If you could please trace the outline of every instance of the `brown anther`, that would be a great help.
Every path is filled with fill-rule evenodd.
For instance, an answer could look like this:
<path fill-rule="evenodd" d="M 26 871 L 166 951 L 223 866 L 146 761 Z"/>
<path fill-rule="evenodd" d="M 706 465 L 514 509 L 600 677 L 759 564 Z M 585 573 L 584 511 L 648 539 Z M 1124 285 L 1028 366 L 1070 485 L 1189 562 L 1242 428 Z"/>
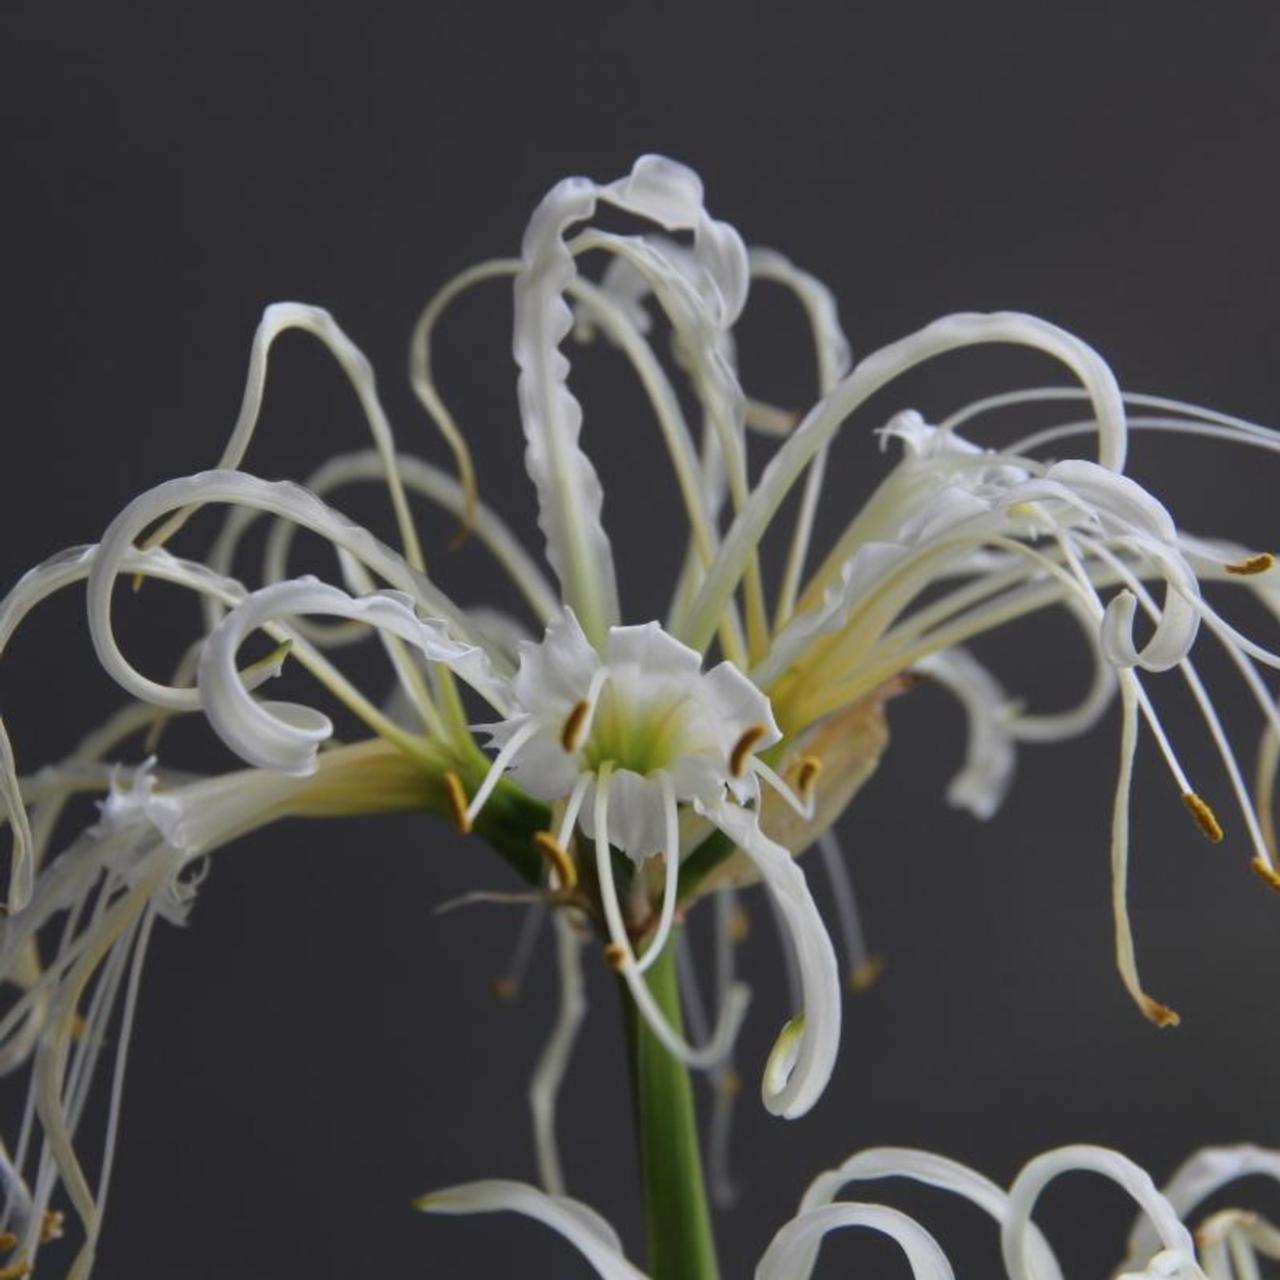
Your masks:
<path fill-rule="evenodd" d="M 564 723 L 561 735 L 561 744 L 565 752 L 570 753 L 576 751 L 580 743 L 581 734 L 590 710 L 590 702 L 584 698 L 575 704 Z"/>
<path fill-rule="evenodd" d="M 559 888 L 566 890 L 574 888 L 577 883 L 577 867 L 571 856 L 549 831 L 539 831 L 534 833 L 532 839 L 535 846 L 554 870 L 559 880 Z"/>
<path fill-rule="evenodd" d="M 88 1030 L 88 1026 L 83 1016 L 76 1012 L 72 1018 L 70 1032 L 72 1039 L 78 1042 L 83 1040 L 87 1034 Z"/>
<path fill-rule="evenodd" d="M 871 955 L 863 963 L 853 968 L 850 972 L 848 980 L 850 989 L 855 993 L 860 994 L 871 988 L 883 973 L 885 966 L 884 957 L 879 955 Z"/>
<path fill-rule="evenodd" d="M 729 941 L 737 945 L 745 942 L 750 932 L 750 917 L 748 911 L 740 904 L 735 904 L 728 918 L 727 926 Z"/>
<path fill-rule="evenodd" d="M 748 758 L 755 747 L 768 733 L 767 725 L 757 723 L 750 726 L 745 730 L 734 745 L 729 756 L 729 772 L 734 777 L 740 777 L 744 772 Z"/>
<path fill-rule="evenodd" d="M 1274 890 L 1280 892 L 1280 873 L 1272 866 L 1260 858 L 1255 857 L 1250 864 L 1255 873 Z"/>
<path fill-rule="evenodd" d="M 1223 830 L 1212 809 L 1203 799 L 1193 792 L 1188 792 L 1182 796 L 1184 804 L 1204 834 L 1211 842 L 1218 843 L 1223 839 Z"/>
<path fill-rule="evenodd" d="M 20 1261 L 0 1267 L 0 1280 L 21 1280 L 32 1273 L 32 1265 L 28 1262 Z"/>
<path fill-rule="evenodd" d="M 802 800 L 808 800 L 817 781 L 822 771 L 823 765 L 820 758 L 810 755 L 801 758 L 798 767 L 796 781 L 797 790 Z"/>
<path fill-rule="evenodd" d="M 1263 552 L 1236 562 L 1224 564 L 1225 571 L 1229 574 L 1240 576 L 1250 576 L 1263 573 L 1269 570 L 1275 564 L 1275 557 L 1270 553 Z"/>
<path fill-rule="evenodd" d="M 720 1076 L 717 1087 L 723 1096 L 730 1098 L 736 1097 L 741 1091 L 743 1086 L 741 1076 L 731 1068 L 725 1070 Z"/>
<path fill-rule="evenodd" d="M 461 779 L 457 773 L 452 770 L 446 770 L 443 775 L 443 780 L 452 818 L 459 830 L 465 834 L 471 831 L 471 823 L 468 813 L 468 799 Z"/>
<path fill-rule="evenodd" d="M 896 685 L 896 692 L 905 692 L 929 682 L 930 677 L 926 674 L 917 670 L 910 669 L 901 672 L 894 678 Z"/>
<path fill-rule="evenodd" d="M 518 992 L 518 988 L 514 979 L 508 975 L 500 975 L 492 979 L 490 986 L 490 993 L 494 999 L 502 1003 L 510 1003 L 514 1001 Z"/>
<path fill-rule="evenodd" d="M 1142 1003 L 1142 1011 L 1145 1017 L 1157 1027 L 1177 1027 L 1180 1023 L 1180 1017 L 1175 1010 L 1149 997 L 1144 997 Z"/>
<path fill-rule="evenodd" d="M 18 1237 L 13 1231 L 7 1231 L 0 1232 L 0 1253 L 8 1253 L 18 1245 Z"/>
<path fill-rule="evenodd" d="M 619 944 L 611 943 L 605 947 L 604 952 L 606 960 L 613 969 L 620 971 L 626 962 L 626 949 Z"/>
<path fill-rule="evenodd" d="M 63 1211 L 45 1211 L 42 1216 L 39 1239 L 41 1243 L 48 1243 L 63 1236 L 65 1219 Z"/>

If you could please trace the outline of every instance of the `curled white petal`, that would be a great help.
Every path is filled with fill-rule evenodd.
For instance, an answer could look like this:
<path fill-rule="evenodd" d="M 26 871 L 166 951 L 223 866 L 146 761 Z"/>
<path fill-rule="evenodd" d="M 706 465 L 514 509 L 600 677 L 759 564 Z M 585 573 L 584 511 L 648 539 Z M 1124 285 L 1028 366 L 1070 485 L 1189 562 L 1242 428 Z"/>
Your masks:
<path fill-rule="evenodd" d="M 932 1235 L 906 1214 L 882 1205 L 843 1202 L 813 1209 L 802 1213 L 783 1226 L 775 1236 L 758 1264 L 755 1273 L 756 1280 L 791 1280 L 808 1275 L 803 1268 L 810 1256 L 816 1253 L 823 1237 L 830 1231 L 850 1227 L 868 1228 L 893 1239 L 901 1248 L 911 1267 L 914 1280 L 953 1280 L 954 1272 L 944 1252 Z"/>
<path fill-rule="evenodd" d="M 1010 1280 L 1032 1280 L 1029 1227 L 1031 1213 L 1040 1194 L 1048 1183 L 1063 1173 L 1077 1170 L 1096 1172 L 1112 1180 L 1134 1199 L 1147 1216 L 1162 1248 L 1194 1259 L 1195 1251 L 1192 1238 L 1173 1207 L 1160 1193 L 1148 1174 L 1126 1157 L 1113 1150 L 1088 1144 L 1060 1147 L 1036 1157 L 1023 1168 L 1010 1189 L 1008 1210 L 1001 1229 L 1001 1247 L 1004 1264 Z"/>
<path fill-rule="evenodd" d="M 983 343 L 1006 342 L 1034 347 L 1063 361 L 1075 372 L 1090 393 L 1098 426 L 1100 460 L 1105 467 L 1118 471 L 1123 467 L 1127 442 L 1124 403 L 1113 374 L 1097 353 L 1072 335 L 1037 318 L 1015 313 L 961 314 L 946 317 L 864 358 L 807 416 L 769 462 L 746 507 L 737 515 L 694 601 L 674 620 L 675 633 L 695 648 L 704 649 L 714 633 L 720 614 L 747 568 L 759 542 L 788 493 L 816 453 L 828 444 L 847 417 L 883 386 L 920 363 L 945 352 Z"/>
<path fill-rule="evenodd" d="M 239 468 L 257 426 L 265 390 L 269 353 L 277 337 L 292 328 L 311 334 L 327 348 L 346 375 L 362 407 L 375 444 L 409 560 L 420 568 L 422 560 L 415 527 L 397 468 L 392 429 L 378 397 L 374 372 L 368 360 L 325 309 L 295 302 L 283 302 L 267 306 L 254 336 L 242 400 L 237 420 L 217 466 L 227 470 Z M 194 508 L 194 504 L 170 516 L 152 540 L 164 541 L 180 528 Z"/>
<path fill-rule="evenodd" d="M 819 1098 L 832 1074 L 839 1048 L 842 1008 L 839 972 L 834 948 L 800 867 L 787 850 L 763 834 L 753 813 L 727 803 L 705 815 L 725 832 L 755 865 L 787 928 L 799 968 L 804 1006 L 801 1018 L 788 1024 L 780 1037 L 761 1083 L 764 1106 L 773 1113 L 793 1119 L 807 1112 Z"/>
<path fill-rule="evenodd" d="M 478 541 L 486 547 L 512 580 L 536 615 L 545 623 L 555 616 L 559 609 L 557 599 L 541 570 L 499 514 L 479 500 L 468 519 Z M 396 469 L 406 489 L 422 496 L 462 519 L 466 510 L 466 497 L 462 486 L 442 470 L 406 453 L 396 457 Z M 384 456 L 372 449 L 334 456 L 307 478 L 303 487 L 323 499 L 333 490 L 354 483 L 386 480 Z M 271 530 L 264 553 L 264 582 L 288 579 L 287 562 L 296 526 L 290 521 L 279 521 Z"/>
<path fill-rule="evenodd" d="M 599 200 L 658 223 L 667 231 L 692 231 L 695 254 L 725 324 L 733 322 L 745 299 L 748 279 L 745 250 L 733 229 L 709 218 L 703 207 L 701 182 L 691 170 L 661 156 L 642 156 L 627 177 L 604 187 L 579 177 L 561 182 L 545 197 L 531 219 L 523 244 L 523 265 L 515 286 L 516 313 L 514 351 L 520 374 L 518 390 L 527 443 L 526 464 L 539 494 L 539 521 L 548 542 L 548 556 L 561 579 L 567 604 L 575 609 L 595 644 L 618 615 L 617 588 L 610 545 L 600 520 L 603 496 L 596 470 L 578 445 L 583 411 L 567 387 L 568 362 L 558 348 L 572 327 L 572 315 L 564 298 L 576 276 L 575 260 L 564 238 L 571 225 L 591 217 Z"/>
<path fill-rule="evenodd" d="M 135 669 L 121 651 L 111 626 L 111 601 L 116 578 L 128 570 L 136 537 L 161 515 L 177 508 L 213 502 L 237 504 L 287 518 L 327 539 L 356 557 L 370 570 L 410 597 L 430 615 L 445 620 L 455 635 L 471 640 L 463 613 L 426 578 L 389 547 L 302 488 L 289 482 L 268 482 L 242 472 L 214 471 L 164 482 L 138 496 L 116 516 L 91 555 L 87 589 L 88 624 L 95 651 L 105 670 L 133 696 L 158 706 L 190 711 L 200 708 L 199 691 L 160 684 Z M 498 656 L 490 655 L 499 669 L 504 665 Z"/>
<path fill-rule="evenodd" d="M 507 1211 L 531 1217 L 558 1232 L 582 1254 L 604 1280 L 645 1280 L 644 1275 L 625 1258 L 618 1236 L 602 1217 L 582 1202 L 567 1197 L 550 1195 L 527 1184 L 512 1180 L 488 1179 L 447 1188 L 421 1197 L 414 1202 L 416 1208 L 429 1213 L 463 1215 Z"/>
<path fill-rule="evenodd" d="M 1208 1147 L 1196 1152 L 1179 1167 L 1160 1191 L 1181 1218 L 1187 1218 L 1202 1201 L 1232 1182 L 1249 1176 L 1264 1175 L 1280 1183 L 1280 1152 L 1248 1143 L 1228 1146 Z M 1127 1266 L 1148 1255 L 1159 1245 L 1152 1223 L 1141 1215 L 1135 1223 L 1128 1241 Z"/>
<path fill-rule="evenodd" d="M 1145 1266 L 1134 1272 L 1127 1272 L 1117 1277 L 1117 1280 L 1204 1280 L 1204 1273 L 1196 1262 L 1194 1254 L 1181 1249 L 1160 1250 Z"/>
<path fill-rule="evenodd" d="M 958 1195 L 979 1207 L 998 1223 L 1003 1222 L 1009 1207 L 1009 1195 L 992 1181 L 961 1163 L 933 1153 L 914 1149 L 882 1147 L 859 1151 L 837 1167 L 820 1174 L 808 1185 L 797 1214 L 802 1215 L 825 1204 L 831 1203 L 848 1183 L 855 1181 L 904 1178 Z M 1037 1280 L 1061 1280 L 1062 1272 L 1050 1246 L 1033 1222 L 1028 1225 L 1027 1246 L 1031 1260 L 1031 1271 Z M 794 1272 L 795 1280 L 807 1280 L 817 1257 L 816 1250 L 803 1266 L 799 1261 Z"/>
<path fill-rule="evenodd" d="M 1198 630 L 1200 615 L 1198 608 L 1170 585 L 1152 635 L 1140 650 L 1133 640 L 1133 626 L 1137 605 L 1133 591 L 1122 589 L 1107 604 L 1100 627 L 1100 642 L 1103 655 L 1114 667 L 1125 668 L 1139 666 L 1154 672 L 1168 670 L 1184 660 L 1191 648 Z"/>
<path fill-rule="evenodd" d="M 968 720 L 968 735 L 964 766 L 948 783 L 947 800 L 952 806 L 967 809 L 977 818 L 985 820 L 993 816 L 1002 802 L 1012 782 L 1016 761 L 1013 740 L 1007 725 L 1011 709 L 1007 695 L 993 675 L 964 649 L 956 648 L 928 656 L 916 665 L 917 670 L 936 679 L 955 695 L 962 705 Z"/>
<path fill-rule="evenodd" d="M 295 614 L 320 614 L 353 619 L 392 634 L 418 649 L 427 660 L 445 664 L 482 691 L 500 690 L 482 651 L 453 639 L 441 622 L 420 620 L 407 596 L 389 591 L 358 598 L 309 576 L 260 588 L 231 610 L 208 637 L 202 649 L 197 675 L 200 698 L 212 726 L 232 750 L 251 763 L 296 775 L 312 773 L 319 744 L 332 735 L 332 723 L 321 712 L 296 704 L 260 701 L 251 697 L 236 668 L 236 654 L 246 636 L 262 624 Z"/>

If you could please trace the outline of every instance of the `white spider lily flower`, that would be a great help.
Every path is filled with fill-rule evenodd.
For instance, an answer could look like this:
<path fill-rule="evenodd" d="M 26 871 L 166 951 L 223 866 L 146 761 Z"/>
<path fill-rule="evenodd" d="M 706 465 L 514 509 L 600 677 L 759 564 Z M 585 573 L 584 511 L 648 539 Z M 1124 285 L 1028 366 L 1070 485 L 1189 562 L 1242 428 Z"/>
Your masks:
<path fill-rule="evenodd" d="M 34 1264 L 51 1199 L 61 1182 L 82 1224 L 85 1237 L 69 1275 L 86 1276 L 92 1264 L 110 1182 L 128 1048 L 143 961 L 156 916 L 178 925 L 186 921 L 206 857 L 237 837 L 282 817 L 405 808 L 418 804 L 418 769 L 398 769 L 401 753 L 377 741 L 328 753 L 316 775 L 301 780 L 278 771 L 254 770 L 174 785 L 159 778 L 151 761 L 127 775 L 115 768 L 96 822 L 39 871 L 28 907 L 0 922 L 0 971 L 11 973 L 25 957 L 30 968 L 21 994 L 0 1017 L 0 1037 L 11 1071 L 30 1063 L 28 1118 L 14 1152 L 0 1148 L 8 1227 L 19 1237 L 19 1256 Z M 114 1017 L 117 1021 L 106 1133 L 96 1179 L 92 1182 L 75 1148 L 99 1060 Z M 148 708 L 148 716 L 122 716 L 81 753 L 93 755 L 155 718 Z M 43 927 L 60 916 L 65 919 L 58 948 L 41 966 L 37 939 Z M 42 856 L 52 825 L 41 820 L 37 850 Z M 43 1130 L 44 1144 L 33 1142 L 35 1119 Z"/>
<path fill-rule="evenodd" d="M 75 790 L 108 787 L 115 739 L 43 777 L 20 779 L 8 733 L 0 721 L 0 801 L 13 837 L 0 972 L 20 993 L 0 1022 L 0 1063 L 22 1063 L 55 1024 L 63 1043 L 92 973 L 101 974 L 87 1018 L 137 978 L 119 940 L 140 956 L 152 916 L 182 914 L 172 867 L 276 816 L 416 808 L 449 815 L 498 849 L 560 921 L 563 1009 L 531 1094 L 541 1171 L 559 1189 L 550 1117 L 581 1007 L 577 937 L 593 925 L 652 1033 L 681 1061 L 724 1076 L 747 992 L 718 965 L 715 1019 L 689 1043 L 656 1003 L 647 976 L 699 895 L 762 880 L 795 956 L 796 1007 L 764 1069 L 765 1105 L 790 1117 L 810 1108 L 832 1072 L 841 1019 L 834 950 L 796 858 L 817 840 L 839 859 L 828 830 L 877 767 L 888 740 L 886 703 L 924 674 L 957 696 L 969 718 L 969 744 L 948 798 L 983 819 L 993 815 L 1013 777 L 1016 746 L 1084 733 L 1119 696 L 1122 735 L 1110 841 L 1117 966 L 1145 1016 L 1167 1026 L 1177 1015 L 1142 990 L 1127 913 L 1128 798 L 1138 734 L 1145 722 L 1189 811 L 1210 840 L 1224 833 L 1165 733 L 1153 695 L 1163 672 L 1177 670 L 1200 710 L 1241 813 L 1259 875 L 1278 888 L 1271 802 L 1280 753 L 1280 712 L 1259 668 L 1280 668 L 1280 655 L 1227 623 L 1210 593 L 1234 583 L 1280 619 L 1280 577 L 1271 554 L 1185 533 L 1162 502 L 1124 473 L 1132 429 L 1179 432 L 1280 453 L 1280 433 L 1220 414 L 1123 392 L 1103 359 L 1076 336 L 1022 313 L 949 315 L 854 362 L 829 290 L 779 254 L 753 247 L 707 211 L 698 175 L 674 161 L 647 155 L 615 182 L 570 179 L 552 188 L 531 217 L 519 258 L 487 261 L 450 281 L 424 311 L 412 338 L 411 383 L 458 461 L 458 481 L 398 450 L 368 361 L 324 310 L 291 302 L 268 308 L 253 340 L 243 400 L 215 470 L 165 482 L 133 499 L 92 547 L 76 548 L 32 570 L 0 604 L 0 651 L 34 605 L 65 586 L 87 582 L 87 627 L 102 667 L 140 703 L 129 723 L 156 733 L 174 713 L 199 712 L 256 772 L 187 784 L 169 767 L 122 772 L 96 828 L 51 860 L 52 823 Z M 585 414 L 569 387 L 568 342 L 577 316 L 579 337 L 597 330 L 624 355 L 651 408 L 689 527 L 664 620 L 628 626 Z M 492 279 L 514 279 L 514 350 L 525 457 L 553 581 L 479 494 L 467 440 L 433 384 L 430 336 L 452 299 Z M 898 457 L 825 554 L 809 564 L 832 444 L 848 418 L 902 374 L 937 356 L 989 343 L 1023 345 L 1059 361 L 1081 385 L 990 396 L 931 424 L 907 410 L 880 433 Z M 287 328 L 312 333 L 335 358 L 353 389 L 374 447 L 331 459 L 303 485 L 261 480 L 241 469 L 259 420 L 271 344 Z M 964 646 L 1042 610 L 1058 610 L 1087 637 L 1094 673 L 1078 704 L 1046 715 L 1029 708 Z M 802 306 L 814 343 L 817 400 L 806 414 L 774 409 L 748 396 L 738 369 L 735 326 L 756 280 L 785 287 Z M 203 623 L 167 684 L 145 675 L 125 656 L 112 624 L 114 589 L 124 573 L 174 583 L 197 597 Z M 410 497 L 451 512 L 494 557 L 529 609 L 520 620 L 456 603 L 428 568 Z M 1191 655 L 1206 637 L 1224 648 L 1266 722 L 1254 796 Z M 287 654 L 377 737 L 335 747 L 332 720 L 318 707 L 259 695 Z M 992 451 L 965 437 L 986 413 L 1063 401 L 1086 404 L 1089 414 Z M 329 505 L 332 490 L 373 479 L 386 485 L 401 552 Z M 380 639 L 396 686 L 392 699 L 359 690 L 329 655 L 368 635 Z M 206 562 L 172 557 L 158 547 L 205 503 L 230 508 Z M 39 1109 L 48 1126 L 81 1106 L 95 1057 L 86 1050 L 62 1086 L 45 1053 Z M 46 1202 L 56 1175 L 75 1181 L 69 1136 L 59 1131 L 32 1189 L 5 1174 L 13 1205 Z M 289 575 L 290 540 L 299 528 L 326 540 L 338 556 L 335 583 Z M 836 861 L 837 902 L 852 964 L 870 969 L 846 874 Z M 237 580 L 247 530 L 262 516 L 272 521 L 259 579 Z M 789 511 L 784 568 L 770 601 L 760 553 Z M 42 965 L 34 933 L 57 913 L 68 913 L 68 948 Z M 657 231 L 621 236 L 593 223 L 600 205 L 641 218 Z M 670 326 L 676 370 L 668 370 L 648 339 L 654 307 Z M 1084 435 L 1096 437 L 1096 460 L 1037 452 Z M 492 759 L 476 744 L 474 696 L 489 706 Z M 700 440 L 687 422 L 677 379 L 685 376 L 703 419 Z M 237 670 L 237 652 L 262 631 L 276 648 Z M 749 429 L 775 450 L 759 475 L 748 464 Z M 716 910 L 717 956 L 726 955 L 730 910 Z M 587 254 L 609 259 L 597 285 L 579 269 Z M 95 1199 L 78 1183 L 72 1200 L 89 1226 Z M 1029 1227 L 1024 1264 L 1044 1272 Z M 790 1238 L 808 1248 L 821 1218 Z M 1183 1241 L 1156 1268 L 1179 1268 Z M 116 896 L 144 913 L 113 913 Z"/>
<path fill-rule="evenodd" d="M 950 1280 L 955 1269 L 937 1240 L 915 1219 L 890 1206 L 838 1198 L 847 1182 L 903 1178 L 958 1195 L 984 1211 L 999 1229 L 1006 1280 L 1061 1280 L 1063 1272 L 1049 1241 L 1030 1218 L 1036 1200 L 1048 1183 L 1065 1172 L 1086 1171 L 1101 1174 L 1130 1194 L 1138 1204 L 1142 1251 L 1131 1256 L 1116 1274 L 1153 1280 L 1229 1280 L 1255 1280 L 1257 1273 L 1240 1263 L 1254 1255 L 1274 1257 L 1279 1235 L 1256 1215 L 1235 1209 L 1208 1220 L 1194 1238 L 1173 1207 L 1142 1169 L 1117 1151 L 1085 1143 L 1051 1150 L 1029 1161 L 1007 1191 L 961 1163 L 929 1152 L 899 1148 L 873 1148 L 855 1154 L 837 1168 L 819 1175 L 808 1188 L 794 1217 L 778 1230 L 754 1269 L 757 1280 L 808 1280 L 826 1234 L 849 1227 L 875 1230 L 897 1242 L 918 1280 Z M 618 1236 L 587 1205 L 513 1181 L 489 1180 L 454 1187 L 419 1198 L 415 1207 L 438 1214 L 509 1211 L 529 1216 L 551 1227 L 577 1248 L 606 1280 L 642 1275 L 626 1258 Z M 1217 1262 L 1229 1249 L 1234 1271 Z"/>
<path fill-rule="evenodd" d="M 603 658 L 593 649 L 571 610 L 538 643 L 521 645 L 519 666 L 511 685 L 513 715 L 484 729 L 497 752 L 489 774 L 468 804 L 465 817 L 472 822 L 503 773 L 530 795 L 562 805 L 556 844 L 567 850 L 577 824 L 595 845 L 605 920 L 616 964 L 653 1029 L 667 1047 L 692 1065 L 713 1066 L 724 1057 L 743 1010 L 744 992 L 737 986 L 723 1010 L 718 1033 L 699 1050 L 685 1044 L 658 1011 L 641 975 L 667 942 L 676 906 L 681 851 L 679 805 L 687 805 L 728 835 L 754 865 L 780 910 L 799 961 L 804 995 L 804 1014 L 785 1029 L 764 1076 L 763 1094 L 769 1110 L 794 1118 L 816 1102 L 833 1069 L 840 1028 L 839 976 L 833 947 L 800 871 L 789 854 L 760 832 L 755 811 L 762 779 L 804 815 L 812 815 L 811 801 L 800 798 L 757 754 L 782 738 L 766 697 L 727 660 L 704 674 L 700 656 L 665 633 L 658 624 L 609 628 Z M 664 887 L 659 917 L 644 956 L 637 961 L 623 918 L 610 853 L 612 845 L 641 867 L 653 854 L 665 857 Z"/>
<path fill-rule="evenodd" d="M 645 1280 L 645 1274 L 627 1259 L 618 1236 L 596 1212 L 580 1201 L 550 1194 L 521 1182 L 493 1179 L 458 1185 L 417 1198 L 413 1204 L 423 1212 L 450 1215 L 507 1211 L 528 1216 L 552 1228 L 581 1253 L 603 1280 Z M 795 1218 L 778 1232 L 755 1269 L 756 1280 L 789 1280 L 804 1273 L 797 1269 L 830 1230 L 848 1227 L 869 1229 L 892 1239 L 903 1249 L 916 1280 L 953 1280 L 954 1271 L 934 1237 L 907 1215 L 888 1206 L 843 1203 L 816 1208 Z"/>

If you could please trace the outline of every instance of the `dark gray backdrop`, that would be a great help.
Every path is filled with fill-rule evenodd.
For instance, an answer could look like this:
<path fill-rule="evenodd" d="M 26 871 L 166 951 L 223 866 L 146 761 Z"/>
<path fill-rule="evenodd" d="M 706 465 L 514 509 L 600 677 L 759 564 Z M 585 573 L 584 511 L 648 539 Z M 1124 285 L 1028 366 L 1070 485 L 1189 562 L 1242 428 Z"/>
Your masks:
<path fill-rule="evenodd" d="M 1047 315 L 1099 346 L 1129 388 L 1162 391 L 1276 421 L 1277 23 L 1272 5 L 1207 8 L 1136 0 L 1115 6 L 853 4 L 808 6 L 432 5 L 7 6 L 0 33 L 5 333 L 0 580 L 64 544 L 90 540 L 141 486 L 212 463 L 238 403 L 249 338 L 264 303 L 290 297 L 328 305 L 375 362 L 403 445 L 444 457 L 404 385 L 405 341 L 431 288 L 474 259 L 516 251 L 526 214 L 549 183 L 572 171 L 612 178 L 641 150 L 662 149 L 701 169 L 713 211 L 830 280 L 859 353 L 952 309 L 1015 307 Z M 453 1180 L 534 1174 L 522 1093 L 553 1000 L 546 940 L 521 1003 L 497 1007 L 485 987 L 504 962 L 514 919 L 498 908 L 435 920 L 432 904 L 461 889 L 510 883 L 488 852 L 423 819 L 280 827 L 219 855 L 188 931 L 162 930 L 145 981 L 100 1275 L 141 1277 L 586 1274 L 558 1241 L 514 1220 L 442 1222 L 409 1212 L 410 1195 Z M 760 911 L 747 959 L 758 994 L 743 1053 L 750 1078 L 736 1141 L 744 1198 L 719 1224 L 727 1276 L 745 1275 L 813 1171 L 870 1142 L 922 1144 L 971 1160 L 1001 1180 L 1047 1144 L 1086 1139 L 1118 1144 L 1162 1174 L 1195 1143 L 1246 1137 L 1273 1142 L 1279 905 L 1248 872 L 1238 818 L 1220 849 L 1199 841 L 1145 743 L 1137 797 L 1135 919 L 1147 983 L 1185 1015 L 1181 1030 L 1159 1034 L 1137 1017 L 1111 968 L 1106 856 L 1115 720 L 1078 745 L 1029 754 L 1007 809 L 988 827 L 946 809 L 940 795 L 962 745 L 959 715 L 933 691 L 894 706 L 894 749 L 843 826 L 885 980 L 849 1007 L 840 1072 L 820 1108 L 795 1125 L 769 1120 L 754 1099 L 755 1064 L 784 1011 L 777 946 Z M 654 435 L 617 359 L 593 352 L 580 362 L 588 444 L 602 461 L 632 619 L 659 609 L 681 535 Z M 570 1186 L 607 1214 L 641 1257 L 625 1073 L 610 982 L 591 972 L 593 1010 L 563 1098 Z M 50 759 L 114 704 L 70 599 L 52 604 L 4 658 L 0 696 L 24 764 Z M 463 307 L 443 338 L 440 367 L 476 444 L 485 496 L 532 529 L 520 467 L 504 290 Z M 303 338 L 281 344 L 263 431 L 248 461 L 261 475 L 295 476 L 365 437 L 341 378 Z M 1136 461 L 1190 527 L 1273 544 L 1273 468 L 1247 455 L 1144 443 Z M 832 531 L 879 465 L 868 430 L 908 402 L 932 411 L 1054 371 L 1005 353 L 954 359 L 875 404 L 834 473 L 823 528 Z M 1119 1193 L 1083 1182 L 1046 1202 L 1067 1263 L 1095 1271 L 1114 1260 L 1127 1210 Z M 1028 629 L 989 650 L 1012 687 L 1062 704 L 1081 680 L 1078 639 L 1060 624 Z M 799 404 L 811 377 L 795 315 L 768 307 L 743 340 L 752 390 Z M 158 593 L 120 611 L 157 672 L 177 654 L 191 616 Z M 477 555 L 450 559 L 433 524 L 432 559 L 464 603 L 491 598 L 494 575 Z M 1172 690 L 1171 719 L 1211 799 L 1229 810 L 1204 734 Z M 976 1267 L 997 1268 L 993 1238 L 968 1213 L 910 1196 L 953 1241 L 979 1240 Z M 852 1239 L 830 1249 L 830 1271 L 892 1255 Z M 1233 686 L 1222 697 L 1249 755 L 1255 728 Z M 172 745 L 221 768 L 229 759 L 194 731 Z"/>

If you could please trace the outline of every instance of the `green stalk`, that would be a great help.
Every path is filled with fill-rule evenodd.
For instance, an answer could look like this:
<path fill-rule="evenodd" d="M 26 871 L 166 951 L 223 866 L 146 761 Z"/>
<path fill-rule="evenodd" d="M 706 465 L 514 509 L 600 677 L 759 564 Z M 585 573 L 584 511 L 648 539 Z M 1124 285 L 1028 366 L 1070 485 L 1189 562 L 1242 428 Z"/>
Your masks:
<path fill-rule="evenodd" d="M 620 983 L 631 1059 L 635 1110 L 649 1247 L 649 1274 L 656 1280 L 717 1280 L 719 1274 L 702 1169 L 696 1114 L 689 1071 L 660 1044 L 638 1013 L 625 985 Z M 675 961 L 676 935 L 674 930 L 660 957 L 645 975 L 655 1000 L 673 1027 L 683 1029 Z"/>

